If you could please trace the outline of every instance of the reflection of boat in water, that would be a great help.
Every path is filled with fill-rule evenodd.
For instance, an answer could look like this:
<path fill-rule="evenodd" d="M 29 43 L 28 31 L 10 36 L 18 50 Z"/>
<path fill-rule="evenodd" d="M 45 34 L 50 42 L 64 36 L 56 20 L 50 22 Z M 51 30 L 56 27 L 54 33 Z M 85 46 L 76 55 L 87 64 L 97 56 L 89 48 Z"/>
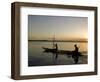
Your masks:
<path fill-rule="evenodd" d="M 48 48 L 42 47 L 44 50 L 44 52 L 49 53 L 54 53 L 59 55 L 63 54 L 68 55 L 73 55 L 74 53 L 74 51 L 64 50 L 57 50 L 52 48 Z M 82 53 L 80 52 L 77 53 L 79 54 L 77 55 L 82 56 Z"/>

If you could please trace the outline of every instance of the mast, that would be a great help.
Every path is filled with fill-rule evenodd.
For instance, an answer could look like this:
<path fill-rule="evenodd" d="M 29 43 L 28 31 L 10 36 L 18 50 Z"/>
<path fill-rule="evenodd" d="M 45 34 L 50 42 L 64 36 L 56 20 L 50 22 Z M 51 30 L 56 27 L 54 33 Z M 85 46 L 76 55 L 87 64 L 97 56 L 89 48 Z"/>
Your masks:
<path fill-rule="evenodd" d="M 54 46 L 55 38 L 55 34 L 53 37 L 53 48 L 54 50 Z"/>

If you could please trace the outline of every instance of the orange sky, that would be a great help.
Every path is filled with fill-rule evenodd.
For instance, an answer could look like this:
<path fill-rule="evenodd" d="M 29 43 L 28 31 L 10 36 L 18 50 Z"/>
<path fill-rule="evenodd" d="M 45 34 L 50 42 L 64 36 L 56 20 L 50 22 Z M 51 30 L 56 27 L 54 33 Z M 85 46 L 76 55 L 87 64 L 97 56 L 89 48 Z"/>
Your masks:
<path fill-rule="evenodd" d="M 86 17 L 76 17 L 60 16 L 49 16 L 33 15 L 29 15 L 28 18 L 28 36 L 29 40 L 33 40 L 37 39 L 41 40 L 42 39 L 52 39 L 55 35 L 55 39 L 62 40 L 67 40 L 71 39 L 71 40 L 75 39 L 73 40 L 78 39 L 87 39 L 88 37 L 88 18 Z"/>

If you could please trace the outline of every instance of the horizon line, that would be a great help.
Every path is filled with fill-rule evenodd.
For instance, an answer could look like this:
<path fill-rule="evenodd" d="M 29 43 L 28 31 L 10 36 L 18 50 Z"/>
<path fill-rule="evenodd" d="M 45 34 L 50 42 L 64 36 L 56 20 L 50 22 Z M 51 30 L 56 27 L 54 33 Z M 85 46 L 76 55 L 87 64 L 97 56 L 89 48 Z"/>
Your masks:
<path fill-rule="evenodd" d="M 86 40 L 27 40 L 30 41 L 44 41 L 53 42 L 51 41 L 60 42 L 89 42 Z"/>

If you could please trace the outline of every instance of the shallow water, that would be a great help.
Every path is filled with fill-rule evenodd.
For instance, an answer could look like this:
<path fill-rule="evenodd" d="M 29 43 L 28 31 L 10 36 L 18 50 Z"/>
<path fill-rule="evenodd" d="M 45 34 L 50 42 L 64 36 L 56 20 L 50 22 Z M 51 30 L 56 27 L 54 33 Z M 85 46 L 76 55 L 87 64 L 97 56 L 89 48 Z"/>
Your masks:
<path fill-rule="evenodd" d="M 28 66 L 41 66 L 56 65 L 70 65 L 74 64 L 73 58 L 69 56 L 60 54 L 56 60 L 55 58 L 55 54 L 51 53 L 46 53 L 42 51 L 45 51 L 41 48 L 43 47 L 52 48 L 53 43 L 51 42 L 43 42 L 29 41 L 28 44 Z M 74 49 L 74 44 L 78 44 L 77 45 L 79 48 L 80 53 L 82 51 L 88 52 L 86 51 L 88 51 L 87 48 L 87 42 L 54 42 L 58 44 L 58 49 L 61 50 L 68 50 L 73 51 Z M 84 56 L 80 57 L 79 58 L 78 64 L 87 64 L 87 53 L 83 54 L 82 55 Z"/>

